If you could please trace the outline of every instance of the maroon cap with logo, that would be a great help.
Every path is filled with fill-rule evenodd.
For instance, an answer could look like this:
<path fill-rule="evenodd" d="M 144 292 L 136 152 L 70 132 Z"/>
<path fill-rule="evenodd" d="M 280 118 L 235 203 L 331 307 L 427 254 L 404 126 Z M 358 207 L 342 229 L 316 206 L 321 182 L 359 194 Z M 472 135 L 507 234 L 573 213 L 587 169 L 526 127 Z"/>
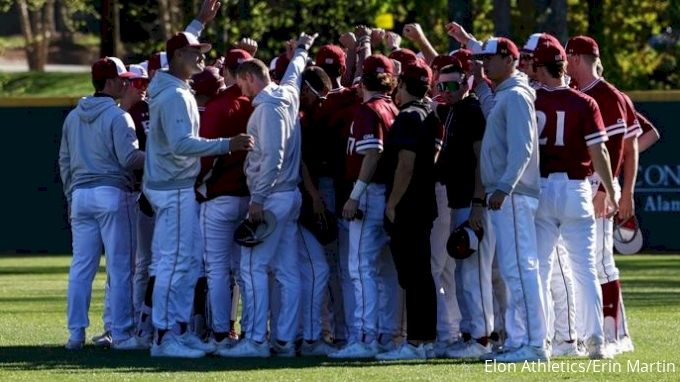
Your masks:
<path fill-rule="evenodd" d="M 232 70 L 236 70 L 240 65 L 242 63 L 247 60 L 252 59 L 252 55 L 246 51 L 241 49 L 232 49 L 227 52 L 226 57 L 224 62 L 226 67 Z"/>
<path fill-rule="evenodd" d="M 202 72 L 192 76 L 192 88 L 197 95 L 201 95 L 211 97 L 218 93 L 218 89 L 225 87 L 224 78 L 220 75 L 220 71 L 216 67 L 210 66 L 206 66 Z"/>
<path fill-rule="evenodd" d="M 461 67 L 463 71 L 468 72 L 470 71 L 469 62 L 469 61 L 473 59 L 473 52 L 467 49 L 459 49 L 451 52 L 450 55 L 456 58 L 460 61 Z"/>
<path fill-rule="evenodd" d="M 390 53 L 389 58 L 399 61 L 401 63 L 402 67 L 412 61 L 418 60 L 417 54 L 411 50 L 406 48 L 405 48 L 395 50 Z"/>
<path fill-rule="evenodd" d="M 93 81 L 98 81 L 120 77 L 125 78 L 130 78 L 134 76 L 134 73 L 128 72 L 120 59 L 115 57 L 104 57 L 94 63 L 91 69 L 91 73 Z"/>
<path fill-rule="evenodd" d="M 173 57 L 175 51 L 187 47 L 200 48 L 201 53 L 205 53 L 209 52 L 212 47 L 212 45 L 208 43 L 200 43 L 196 37 L 192 34 L 187 32 L 178 32 L 166 42 L 166 50 L 169 60 Z"/>
<path fill-rule="evenodd" d="M 401 73 L 401 77 L 419 81 L 425 84 L 429 84 L 432 80 L 432 70 L 421 60 L 416 60 L 409 63 L 403 68 Z"/>
<path fill-rule="evenodd" d="M 346 56 L 344 50 L 340 47 L 336 45 L 326 45 L 321 47 L 317 54 L 315 59 L 316 65 L 322 66 L 323 65 L 335 65 L 343 67 L 347 66 L 346 65 Z"/>
<path fill-rule="evenodd" d="M 502 37 L 492 37 L 485 41 L 483 46 L 483 50 L 480 54 L 481 56 L 496 55 L 512 56 L 515 60 L 519 58 L 519 51 L 515 43 L 509 39 Z"/>
<path fill-rule="evenodd" d="M 533 52 L 534 62 L 537 65 L 543 65 L 565 61 L 566 61 L 566 54 L 564 50 L 559 42 L 546 40 L 536 46 Z"/>
<path fill-rule="evenodd" d="M 434 58 L 432 62 L 431 67 L 433 71 L 439 71 L 444 67 L 450 65 L 456 65 L 461 66 L 461 62 L 455 57 L 448 55 L 439 55 Z"/>
<path fill-rule="evenodd" d="M 375 54 L 368 57 L 364 60 L 363 67 L 363 75 L 374 74 L 387 73 L 394 76 L 394 67 L 390 59 L 383 55 L 379 54 Z"/>
<path fill-rule="evenodd" d="M 599 47 L 596 41 L 590 37 L 586 36 L 577 36 L 572 38 L 567 42 L 566 47 L 566 53 L 576 55 L 583 54 L 592 55 L 596 57 L 600 57 Z"/>

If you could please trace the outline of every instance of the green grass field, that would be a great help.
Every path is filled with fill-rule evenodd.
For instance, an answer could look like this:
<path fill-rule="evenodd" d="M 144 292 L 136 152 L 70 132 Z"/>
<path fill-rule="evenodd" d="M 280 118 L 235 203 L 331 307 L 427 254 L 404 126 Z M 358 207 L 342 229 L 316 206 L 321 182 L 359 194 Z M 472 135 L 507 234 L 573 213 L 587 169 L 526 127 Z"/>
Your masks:
<path fill-rule="evenodd" d="M 322 359 L 299 358 L 295 359 L 236 360 L 212 358 L 189 360 L 151 359 L 146 351 L 126 353 L 89 347 L 77 352 L 66 351 L 63 347 L 68 335 L 65 322 L 67 276 L 70 258 L 65 256 L 45 257 L 30 256 L 0 257 L 0 381 L 156 381 L 326 381 L 548 381 L 679 381 L 680 355 L 676 352 L 680 345 L 678 323 L 680 319 L 680 256 L 648 255 L 644 256 L 616 257 L 622 276 L 625 302 L 636 349 L 634 353 L 619 356 L 612 362 L 594 364 L 585 359 L 554 359 L 553 363 L 566 362 L 562 367 L 575 372 L 547 372 L 531 373 L 519 363 L 515 373 L 487 372 L 487 365 L 480 362 L 469 363 L 447 360 L 396 363 L 364 362 L 338 362 Z M 102 267 L 95 281 L 90 317 L 92 324 L 87 337 L 102 331 L 101 315 L 105 275 Z M 666 366 L 667 372 L 645 373 L 629 369 L 628 361 L 645 363 L 660 362 L 674 363 L 676 371 Z M 578 372 L 578 367 L 589 367 L 590 372 Z"/>
<path fill-rule="evenodd" d="M 4 72 L 0 72 L 0 97 L 79 97 L 93 93 L 93 88 L 91 82 L 91 74 L 88 72 L 78 73 L 56 72 L 46 72 L 42 73 L 32 72 L 20 72 L 14 73 Z"/>

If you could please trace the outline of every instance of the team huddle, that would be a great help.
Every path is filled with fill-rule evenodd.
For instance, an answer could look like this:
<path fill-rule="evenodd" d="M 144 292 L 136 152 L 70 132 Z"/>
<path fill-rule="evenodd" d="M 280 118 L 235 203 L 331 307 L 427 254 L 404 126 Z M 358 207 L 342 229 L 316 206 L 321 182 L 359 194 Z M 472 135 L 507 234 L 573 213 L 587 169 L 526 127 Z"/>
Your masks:
<path fill-rule="evenodd" d="M 318 36 L 303 33 L 268 65 L 256 58 L 257 42 L 245 38 L 208 67 L 203 58 L 213 47 L 197 40 L 220 6 L 219 0 L 206 0 L 197 19 L 166 42 L 166 49 L 142 63 L 127 66 L 116 57 L 103 57 L 92 66 L 93 95 L 82 98 L 64 122 L 59 161 L 73 235 L 73 253 L 67 294 L 68 349 L 84 348 L 93 283 L 104 247 L 107 275 L 103 334 L 92 338 L 94 345 L 121 350 L 149 349 L 154 357 L 318 357 L 389 360 L 443 358 L 495 360 L 499 362 L 536 361 L 565 356 L 609 359 L 619 353 L 633 351 L 613 251 L 614 223 L 634 219 L 633 195 L 639 154 L 658 140 L 658 131 L 635 109 L 630 98 L 603 79 L 597 42 L 586 36 L 573 37 L 564 45 L 547 33 L 532 34 L 521 50 L 509 39 L 497 36 L 481 43 L 455 22 L 446 25 L 447 33 L 465 48 L 438 55 L 418 24 L 407 24 L 402 34 L 419 46 L 420 53 L 400 47 L 402 35 L 361 26 L 343 35 L 339 45 L 323 45 L 313 58 L 309 52 Z"/>

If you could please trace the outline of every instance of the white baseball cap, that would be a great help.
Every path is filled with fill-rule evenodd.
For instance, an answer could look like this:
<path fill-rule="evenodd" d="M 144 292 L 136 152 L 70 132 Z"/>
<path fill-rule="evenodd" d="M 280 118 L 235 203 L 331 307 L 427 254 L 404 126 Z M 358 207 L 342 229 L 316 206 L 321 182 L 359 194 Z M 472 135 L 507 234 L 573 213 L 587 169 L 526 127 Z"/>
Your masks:
<path fill-rule="evenodd" d="M 642 249 L 644 242 L 644 238 L 638 222 L 637 218 L 634 216 L 624 221 L 622 221 L 616 217 L 613 232 L 614 246 L 619 253 L 625 255 L 630 255 L 638 253 Z"/>

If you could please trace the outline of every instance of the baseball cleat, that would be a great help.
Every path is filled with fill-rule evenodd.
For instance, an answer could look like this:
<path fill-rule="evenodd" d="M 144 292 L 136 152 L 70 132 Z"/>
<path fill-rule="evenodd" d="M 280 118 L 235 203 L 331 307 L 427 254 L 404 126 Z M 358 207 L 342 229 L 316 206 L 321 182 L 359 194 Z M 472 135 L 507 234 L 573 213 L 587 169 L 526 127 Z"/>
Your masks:
<path fill-rule="evenodd" d="M 423 360 L 427 359 L 427 352 L 425 346 L 425 344 L 421 344 L 417 347 L 407 342 L 405 342 L 402 346 L 394 350 L 383 353 L 378 354 L 374 357 L 378 360 L 382 360 L 386 361 L 393 360 L 413 360 L 418 359 Z"/>
<path fill-rule="evenodd" d="M 630 337 L 631 336 L 624 336 L 620 338 L 618 345 L 618 349 L 620 353 L 633 352 L 634 350 L 634 346 Z"/>
<path fill-rule="evenodd" d="M 182 343 L 175 334 L 171 332 L 167 332 L 163 337 L 160 346 L 154 343 L 151 348 L 150 353 L 152 357 L 188 358 L 201 358 L 205 356 L 205 353 L 199 350 L 189 348 Z"/>
<path fill-rule="evenodd" d="M 379 352 L 377 341 L 376 339 L 370 343 L 361 342 L 357 342 L 351 343 L 342 349 L 332 353 L 327 356 L 335 359 L 361 359 L 374 358 Z"/>
<path fill-rule="evenodd" d="M 245 339 L 240 341 L 237 345 L 232 348 L 218 350 L 216 354 L 221 357 L 248 358 L 267 358 L 271 356 L 269 345 L 267 342 L 260 343 L 247 339 Z"/>
<path fill-rule="evenodd" d="M 317 340 L 316 342 L 310 343 L 306 341 L 303 342 L 300 352 L 302 356 L 308 357 L 325 356 L 333 352 L 337 351 L 337 349 L 323 340 Z"/>
<path fill-rule="evenodd" d="M 125 340 L 112 342 L 112 348 L 118 350 L 146 350 L 150 349 L 150 343 L 145 339 L 134 335 Z"/>
<path fill-rule="evenodd" d="M 71 350 L 78 350 L 83 348 L 85 344 L 85 341 L 81 340 L 70 340 L 70 338 L 65 346 L 66 349 Z"/>
<path fill-rule="evenodd" d="M 549 359 L 543 347 L 538 347 L 527 345 L 523 345 L 523 346 L 515 350 L 510 351 L 500 354 L 493 358 L 496 362 L 509 363 L 525 362 L 526 361 L 533 362 L 540 361 L 547 362 Z"/>
<path fill-rule="evenodd" d="M 575 342 L 570 342 L 560 341 L 556 342 L 552 345 L 552 357 L 576 357 L 583 356 L 585 353 L 580 352 L 578 348 L 578 344 Z"/>
<path fill-rule="evenodd" d="M 473 340 L 468 342 L 467 346 L 461 348 L 455 349 L 450 349 L 445 352 L 445 356 L 448 358 L 459 359 L 469 359 L 467 358 L 478 359 L 486 354 L 491 353 L 492 349 L 491 345 L 487 344 L 486 346 L 482 345 L 476 341 Z"/>
<path fill-rule="evenodd" d="M 295 343 L 289 342 L 284 345 L 282 345 L 276 341 L 275 341 L 270 348 L 271 355 L 275 357 L 290 358 L 296 357 Z"/>
<path fill-rule="evenodd" d="M 191 332 L 185 332 L 185 333 L 177 337 L 179 342 L 188 348 L 198 350 L 206 354 L 210 354 L 214 353 L 217 349 L 213 343 L 209 342 L 203 342 L 195 333 Z"/>
<path fill-rule="evenodd" d="M 92 341 L 95 347 L 97 347 L 110 348 L 112 344 L 112 336 L 110 331 L 106 331 L 100 335 L 92 337 Z"/>
<path fill-rule="evenodd" d="M 613 359 L 613 354 L 609 351 L 608 346 L 592 339 L 590 339 L 587 346 L 589 358 L 594 360 L 607 359 Z"/>

